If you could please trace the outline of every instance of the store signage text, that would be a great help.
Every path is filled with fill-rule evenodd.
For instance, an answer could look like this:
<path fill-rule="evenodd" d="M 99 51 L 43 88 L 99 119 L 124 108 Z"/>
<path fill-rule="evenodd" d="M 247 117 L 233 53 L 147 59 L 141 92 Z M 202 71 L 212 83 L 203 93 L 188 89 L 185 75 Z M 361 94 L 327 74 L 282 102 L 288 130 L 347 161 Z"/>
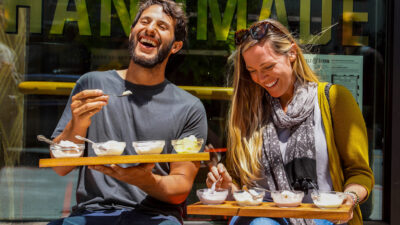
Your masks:
<path fill-rule="evenodd" d="M 222 12 L 219 7 L 218 0 L 197 0 L 197 40 L 207 40 L 208 30 L 207 23 L 210 18 L 213 26 L 213 31 L 217 40 L 223 41 L 227 40 L 229 31 L 236 12 L 236 30 L 245 28 L 247 24 L 247 0 L 226 0 L 225 8 Z M 62 35 L 65 22 L 75 21 L 78 26 L 80 35 L 92 35 L 87 7 L 86 0 L 58 0 L 50 30 L 50 34 L 57 35 Z M 318 44 L 327 44 L 331 39 L 332 13 L 332 0 L 322 0 L 321 26 L 322 34 L 314 35 L 310 33 L 311 15 L 311 0 L 300 0 L 300 7 L 299 11 L 300 19 L 300 39 L 304 42 Z M 111 35 L 111 7 L 113 5 L 127 37 L 130 32 L 130 26 L 137 12 L 138 0 L 130 0 L 129 9 L 123 0 L 101 0 L 100 25 L 100 36 L 107 37 Z M 5 13 L 7 17 L 6 32 L 16 32 L 16 28 L 18 12 L 18 8 L 23 7 L 30 8 L 30 33 L 42 33 L 42 18 L 43 0 L 3 0 L 5 8 Z M 285 25 L 288 25 L 288 17 L 284 0 L 263 0 L 259 16 L 259 20 L 269 18 L 273 4 L 275 9 L 279 21 Z M 351 15 L 352 22 L 368 22 L 368 13 L 364 12 L 354 12 L 353 5 L 353 0 L 343 0 L 343 16 Z M 350 30 L 351 35 L 343 36 L 343 45 L 349 45 L 368 44 L 368 38 L 363 36 L 352 36 L 352 23 L 345 28 Z M 70 1 L 74 2 L 76 7 L 76 11 L 68 11 L 67 8 Z M 187 0 L 177 0 L 185 5 Z"/>

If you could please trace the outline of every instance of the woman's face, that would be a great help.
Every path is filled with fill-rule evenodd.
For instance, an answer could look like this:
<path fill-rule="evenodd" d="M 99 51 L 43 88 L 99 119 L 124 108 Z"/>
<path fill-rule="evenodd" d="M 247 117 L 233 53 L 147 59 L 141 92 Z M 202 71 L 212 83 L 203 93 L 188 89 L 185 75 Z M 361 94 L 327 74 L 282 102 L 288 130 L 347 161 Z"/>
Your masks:
<path fill-rule="evenodd" d="M 267 40 L 256 44 L 243 52 L 243 56 L 246 67 L 250 74 L 253 81 L 261 86 L 273 97 L 289 101 L 293 95 L 295 77 L 291 63 L 295 61 L 296 57 L 296 52 L 293 45 L 288 54 L 278 54 L 273 48 L 271 42 Z"/>

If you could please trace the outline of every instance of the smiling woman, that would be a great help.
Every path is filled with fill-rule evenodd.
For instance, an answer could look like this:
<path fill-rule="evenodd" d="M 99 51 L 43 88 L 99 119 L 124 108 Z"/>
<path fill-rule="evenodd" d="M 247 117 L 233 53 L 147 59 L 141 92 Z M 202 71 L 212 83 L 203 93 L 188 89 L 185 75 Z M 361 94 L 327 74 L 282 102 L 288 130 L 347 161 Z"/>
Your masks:
<path fill-rule="evenodd" d="M 353 192 L 362 201 L 366 200 L 374 184 L 373 175 L 368 163 L 367 135 L 363 117 L 354 99 L 348 90 L 340 86 L 333 86 L 331 92 L 326 83 L 320 83 L 317 77 L 306 62 L 297 42 L 285 27 L 277 21 L 270 19 L 254 23 L 249 29 L 235 32 L 235 42 L 238 48 L 231 56 L 234 61 L 233 84 L 234 89 L 228 125 L 228 148 L 226 161 L 227 169 L 222 164 L 212 168 L 206 181 L 208 185 L 223 175 L 221 187 L 236 190 L 243 185 L 260 187 L 273 191 L 281 191 L 296 190 L 308 194 L 302 202 L 311 202 L 310 190 L 317 188 L 328 191 Z M 331 224 L 339 221 L 286 218 L 276 219 L 239 218 L 234 216 L 230 225 L 243 224 L 255 224 L 273 225 L 281 223 L 294 225 Z M 362 224 L 361 214 L 354 196 L 348 195 L 345 203 L 355 207 L 354 214 L 349 221 L 340 221 L 354 225 Z M 327 102 L 329 98 L 332 106 L 331 110 Z M 336 135 L 333 143 L 330 135 Z M 327 116 L 332 110 L 332 118 Z"/>

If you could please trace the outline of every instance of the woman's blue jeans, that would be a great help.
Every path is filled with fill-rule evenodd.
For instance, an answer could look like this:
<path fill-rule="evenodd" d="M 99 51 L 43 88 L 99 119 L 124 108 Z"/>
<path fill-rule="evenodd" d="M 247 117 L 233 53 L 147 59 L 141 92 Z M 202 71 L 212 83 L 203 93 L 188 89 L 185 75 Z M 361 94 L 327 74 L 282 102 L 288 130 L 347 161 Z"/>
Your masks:
<path fill-rule="evenodd" d="M 289 224 L 287 219 L 283 218 L 272 218 L 256 217 L 258 218 L 252 217 L 242 217 L 234 216 L 231 221 L 229 225 L 287 225 Z M 333 225 L 333 223 L 327 220 L 315 219 L 314 220 L 316 225 Z"/>

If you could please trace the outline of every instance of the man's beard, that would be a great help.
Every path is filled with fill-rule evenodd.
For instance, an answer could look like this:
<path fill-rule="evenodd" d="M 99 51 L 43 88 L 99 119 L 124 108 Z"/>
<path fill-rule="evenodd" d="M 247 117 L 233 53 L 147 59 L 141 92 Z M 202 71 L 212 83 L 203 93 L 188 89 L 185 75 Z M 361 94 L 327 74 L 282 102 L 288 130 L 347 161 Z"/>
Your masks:
<path fill-rule="evenodd" d="M 129 43 L 129 51 L 131 58 L 131 60 L 137 64 L 147 68 L 152 68 L 159 64 L 163 62 L 168 55 L 172 47 L 174 41 L 172 41 L 167 45 L 163 47 L 158 51 L 157 55 L 149 59 L 147 59 L 143 57 L 138 56 L 135 54 L 135 50 L 136 46 L 134 38 L 132 38 Z"/>

